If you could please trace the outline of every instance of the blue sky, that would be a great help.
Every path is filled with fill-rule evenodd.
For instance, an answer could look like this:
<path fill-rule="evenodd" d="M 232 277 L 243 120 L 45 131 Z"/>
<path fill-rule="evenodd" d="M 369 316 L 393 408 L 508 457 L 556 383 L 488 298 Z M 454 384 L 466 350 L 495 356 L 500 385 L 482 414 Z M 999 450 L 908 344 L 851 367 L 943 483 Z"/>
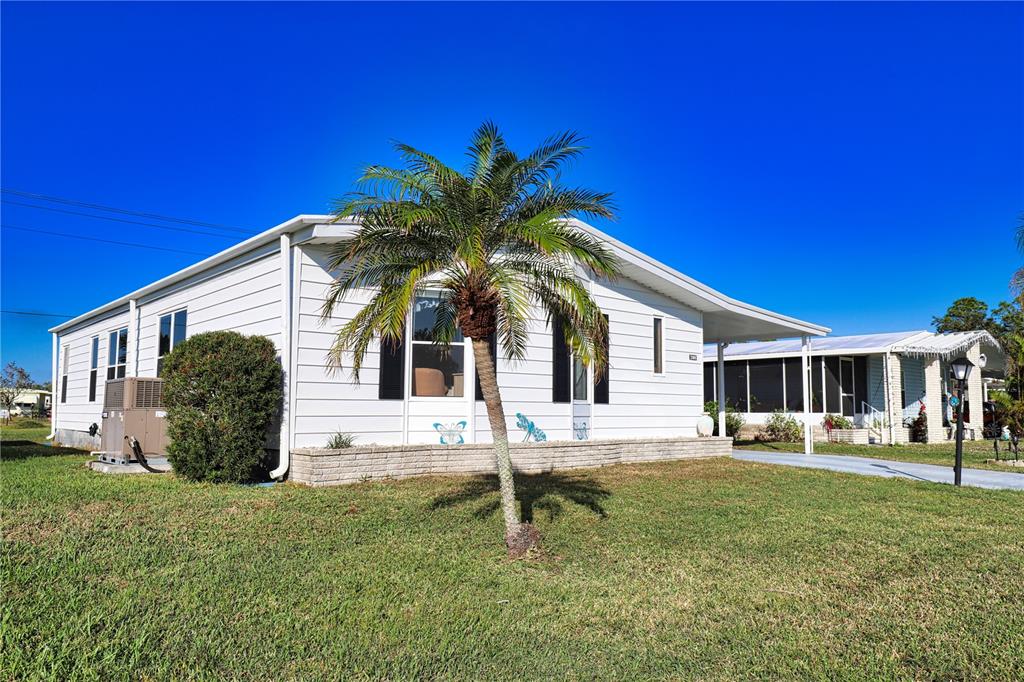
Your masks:
<path fill-rule="evenodd" d="M 1024 203 L 1024 6 L 1010 3 L 583 4 L 108 4 L 4 3 L 2 7 L 2 187 L 259 231 L 299 213 L 324 212 L 333 198 L 348 191 L 362 164 L 394 161 L 388 140 L 400 139 L 459 163 L 468 135 L 483 119 L 494 119 L 523 152 L 553 132 L 571 128 L 586 134 L 591 149 L 567 179 L 616 194 L 621 219 L 601 228 L 728 295 L 834 328 L 838 334 L 923 328 L 957 296 L 973 295 L 993 304 L 1007 297 L 1007 280 L 1022 260 L 1011 237 Z M 211 254 L 234 243 L 237 231 L 219 237 L 95 219 L 16 205 L 13 201 L 86 212 L 90 210 L 3 194 L 0 287 L 3 309 L 78 314 L 197 261 L 201 256 L 71 239 L 9 229 L 14 226 Z M 2 314 L 2 361 L 17 360 L 43 381 L 50 376 L 48 328 L 59 319 Z"/>

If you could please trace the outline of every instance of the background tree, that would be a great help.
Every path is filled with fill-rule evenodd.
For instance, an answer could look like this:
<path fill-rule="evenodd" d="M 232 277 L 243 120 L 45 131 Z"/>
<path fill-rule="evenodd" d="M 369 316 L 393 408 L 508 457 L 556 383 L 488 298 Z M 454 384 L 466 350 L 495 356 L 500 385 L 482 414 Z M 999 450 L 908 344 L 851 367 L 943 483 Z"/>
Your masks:
<path fill-rule="evenodd" d="M 1018 305 L 1024 305 L 1024 266 L 1015 272 L 1011 279 L 1010 286 L 1016 296 Z M 1020 215 L 1015 237 L 1018 249 L 1024 255 L 1024 214 Z"/>
<path fill-rule="evenodd" d="M 1005 374 L 1007 390 L 1009 394 L 1019 399 L 1024 391 L 1024 311 L 1021 304 L 1021 296 L 1012 301 L 1003 301 L 990 311 L 987 304 L 975 298 L 958 298 L 948 309 L 944 316 L 932 318 L 938 332 L 969 331 L 981 329 L 989 331 L 1000 345 L 1005 353 L 1007 364 Z"/>
<path fill-rule="evenodd" d="M 566 220 L 574 216 L 613 218 L 610 194 L 562 185 L 559 173 L 564 164 L 582 154 L 581 138 L 572 132 L 554 136 L 523 158 L 509 149 L 495 125 L 486 122 L 473 134 L 464 173 L 449 167 L 434 156 L 404 144 L 394 145 L 403 162 L 402 167 L 368 166 L 359 181 L 359 188 L 338 201 L 335 219 L 357 218 L 357 232 L 332 248 L 330 267 L 338 272 L 322 307 L 322 319 L 327 320 L 338 303 L 355 290 L 371 290 L 371 298 L 338 332 L 328 360 L 335 367 L 341 367 L 346 354 L 351 354 L 351 371 L 356 381 L 370 342 L 397 344 L 403 337 L 407 316 L 418 293 L 427 289 L 443 291 L 433 331 L 434 344 L 448 345 L 459 329 L 471 342 L 479 382 L 486 405 L 494 445 L 507 547 L 511 555 L 519 556 L 539 541 L 538 533 L 530 524 L 521 522 L 516 500 L 505 418 L 489 338 L 495 333 L 507 358 L 524 359 L 531 309 L 538 307 L 560 321 L 572 352 L 584 363 L 600 368 L 606 361 L 604 343 L 607 323 L 575 269 L 581 267 L 598 276 L 613 277 L 619 272 L 615 259 L 601 242 Z"/>
<path fill-rule="evenodd" d="M 986 303 L 974 297 L 964 297 L 955 300 L 942 317 L 933 317 L 932 322 L 938 332 L 942 333 L 981 330 L 993 330 L 994 322 L 989 315 L 988 307 Z"/>
<path fill-rule="evenodd" d="M 31 387 L 33 383 L 27 371 L 11 360 L 0 373 L 0 407 L 7 411 L 5 420 L 9 423 L 17 398 L 23 391 Z"/>

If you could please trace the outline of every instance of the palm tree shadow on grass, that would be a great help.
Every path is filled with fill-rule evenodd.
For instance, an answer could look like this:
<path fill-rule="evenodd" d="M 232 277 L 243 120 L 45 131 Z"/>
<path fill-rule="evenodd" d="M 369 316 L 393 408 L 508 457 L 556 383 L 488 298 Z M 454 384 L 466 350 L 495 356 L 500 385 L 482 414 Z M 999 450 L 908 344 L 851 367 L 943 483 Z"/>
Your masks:
<path fill-rule="evenodd" d="M 555 472 L 536 474 L 515 474 L 516 497 L 521 507 L 522 521 L 533 523 L 535 511 L 541 510 L 547 513 L 550 522 L 565 512 L 565 502 L 570 502 L 588 509 L 601 518 L 606 518 L 607 514 L 602 504 L 611 494 L 606 488 L 589 477 Z M 430 509 L 437 510 L 477 501 L 484 501 L 473 513 L 478 518 L 485 518 L 497 512 L 500 506 L 498 479 L 496 475 L 473 477 L 462 483 L 460 487 L 448 493 L 435 497 L 430 504 Z"/>

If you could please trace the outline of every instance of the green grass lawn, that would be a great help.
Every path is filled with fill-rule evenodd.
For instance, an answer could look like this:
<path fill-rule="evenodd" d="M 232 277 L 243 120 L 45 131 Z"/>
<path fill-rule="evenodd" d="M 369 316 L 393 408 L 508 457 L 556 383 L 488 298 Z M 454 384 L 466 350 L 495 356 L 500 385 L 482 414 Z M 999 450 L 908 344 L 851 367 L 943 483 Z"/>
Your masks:
<path fill-rule="evenodd" d="M 22 418 L 14 418 L 7 424 L 0 423 L 0 440 L 4 441 L 15 440 L 21 440 L 39 443 L 45 442 L 45 438 L 50 432 L 50 425 L 48 421 L 36 419 Z"/>
<path fill-rule="evenodd" d="M 813 444 L 815 454 L 836 454 L 939 465 L 953 467 L 955 460 L 955 443 L 951 442 L 927 444 L 915 443 L 895 446 L 857 445 L 841 443 L 817 443 Z M 1014 472 L 1023 470 L 996 464 L 989 464 L 985 461 L 995 457 L 992 441 L 979 441 L 964 441 L 963 457 L 964 467 Z M 763 443 L 755 441 L 737 441 L 736 448 L 743 449 L 789 452 L 803 452 L 803 442 L 785 442 Z M 1000 448 L 1000 457 L 1008 457 L 1004 447 L 1001 443 Z"/>
<path fill-rule="evenodd" d="M 0 678 L 83 679 L 640 679 L 656 677 L 682 679 L 1020 679 L 1024 676 L 1023 495 L 721 460 L 613 467 L 580 473 L 524 477 L 520 483 L 526 509 L 544 534 L 544 554 L 532 561 L 505 559 L 494 483 L 482 478 L 430 478 L 325 489 L 280 485 L 269 488 L 192 484 L 166 476 L 104 476 L 87 470 L 83 454 L 37 446 L 4 444 L 1 468 L 3 549 L 0 558 Z"/>

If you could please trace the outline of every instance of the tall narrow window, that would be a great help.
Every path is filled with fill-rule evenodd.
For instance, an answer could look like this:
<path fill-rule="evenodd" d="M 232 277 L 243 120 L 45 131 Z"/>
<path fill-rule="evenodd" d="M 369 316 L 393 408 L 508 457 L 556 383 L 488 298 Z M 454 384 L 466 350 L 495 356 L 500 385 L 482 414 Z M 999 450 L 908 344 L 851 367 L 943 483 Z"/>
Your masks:
<path fill-rule="evenodd" d="M 94 402 L 96 399 L 96 393 L 98 368 L 99 346 L 99 336 L 93 336 L 91 342 L 90 378 L 89 381 L 89 402 Z"/>
<path fill-rule="evenodd" d="M 111 332 L 108 338 L 108 357 L 107 380 L 120 378 L 124 378 L 126 374 L 128 328 L 124 328 Z"/>
<path fill-rule="evenodd" d="M 655 317 L 653 321 L 653 365 L 655 374 L 664 374 L 663 357 L 663 319 Z"/>
<path fill-rule="evenodd" d="M 465 390 L 464 382 L 465 352 L 466 343 L 461 331 L 457 331 L 455 337 L 446 345 L 435 344 L 434 328 L 439 315 L 449 315 L 450 307 L 443 305 L 442 293 L 428 292 L 416 297 L 413 310 L 413 333 L 411 338 L 412 396 L 421 397 L 463 397 Z"/>
<path fill-rule="evenodd" d="M 161 375 L 164 357 L 172 352 L 175 346 L 185 339 L 187 328 L 187 311 L 184 309 L 161 316 L 159 323 L 158 355 L 157 364 L 157 375 Z"/>
<path fill-rule="evenodd" d="M 574 356 L 573 361 L 573 399 L 576 401 L 584 401 L 588 400 L 588 373 L 586 365 Z"/>
<path fill-rule="evenodd" d="M 63 348 L 62 367 L 61 386 L 61 403 L 66 403 L 67 395 L 67 388 L 69 365 L 69 345 L 65 345 Z"/>

